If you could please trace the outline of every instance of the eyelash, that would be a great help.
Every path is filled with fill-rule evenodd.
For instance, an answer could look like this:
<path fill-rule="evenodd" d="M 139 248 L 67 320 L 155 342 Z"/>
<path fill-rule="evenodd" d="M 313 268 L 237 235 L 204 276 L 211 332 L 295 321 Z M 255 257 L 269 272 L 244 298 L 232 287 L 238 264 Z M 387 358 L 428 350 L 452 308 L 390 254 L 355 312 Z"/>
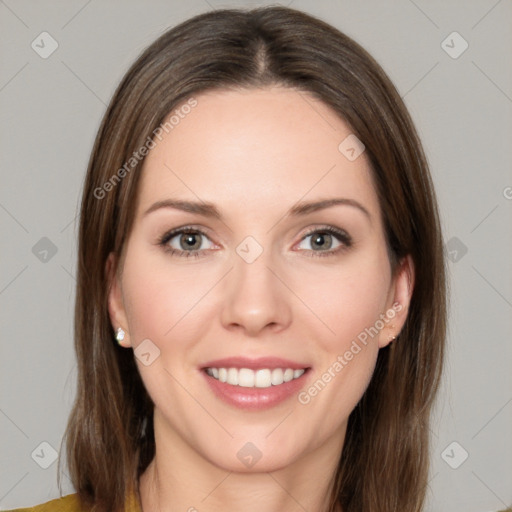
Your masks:
<path fill-rule="evenodd" d="M 301 242 L 309 236 L 316 233 L 329 234 L 338 240 L 342 245 L 334 250 L 320 251 L 308 250 L 310 257 L 323 257 L 332 256 L 349 249 L 352 245 L 352 239 L 350 235 L 343 230 L 338 229 L 331 226 L 325 226 L 320 228 L 315 228 L 304 234 L 300 241 Z M 158 244 L 168 253 L 172 256 L 185 257 L 187 258 L 191 256 L 196 258 L 202 256 L 201 251 L 181 251 L 173 248 L 166 244 L 177 235 L 186 234 L 200 234 L 208 239 L 208 235 L 200 229 L 188 226 L 172 230 L 166 233 L 159 239 Z"/>
<path fill-rule="evenodd" d="M 334 256 L 341 252 L 345 252 L 352 247 L 353 242 L 351 236 L 346 231 L 330 226 L 325 226 L 320 228 L 314 228 L 310 230 L 301 238 L 301 242 L 309 236 L 316 233 L 329 234 L 338 240 L 342 244 L 337 248 L 332 250 L 322 251 L 314 251 L 312 250 L 308 251 L 309 256 L 314 257 L 323 257 Z"/>

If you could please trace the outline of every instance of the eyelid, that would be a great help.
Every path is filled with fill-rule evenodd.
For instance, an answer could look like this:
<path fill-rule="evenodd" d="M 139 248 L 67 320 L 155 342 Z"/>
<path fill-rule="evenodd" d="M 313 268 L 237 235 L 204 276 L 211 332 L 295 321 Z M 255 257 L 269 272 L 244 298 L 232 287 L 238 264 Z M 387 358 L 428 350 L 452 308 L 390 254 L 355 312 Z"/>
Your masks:
<path fill-rule="evenodd" d="M 172 256 L 176 255 L 179 257 L 200 257 L 205 255 L 205 252 L 216 250 L 217 249 L 204 249 L 192 251 L 186 251 L 175 248 L 169 245 L 169 241 L 176 237 L 176 236 L 190 232 L 199 234 L 209 240 L 214 245 L 218 245 L 211 238 L 207 232 L 208 229 L 194 225 L 186 224 L 166 231 L 163 235 L 158 238 L 157 244 L 163 248 L 163 250 Z"/>
<path fill-rule="evenodd" d="M 179 226 L 166 231 L 163 235 L 159 237 L 159 241 L 161 242 L 165 240 L 169 241 L 168 240 L 179 234 L 190 232 L 199 233 L 209 239 L 214 243 L 209 233 L 208 234 L 208 229 L 198 225 L 187 224 L 185 225 Z"/>
<path fill-rule="evenodd" d="M 193 256 L 198 257 L 203 256 L 205 252 L 216 250 L 217 249 L 203 249 L 192 251 L 185 251 L 171 247 L 167 243 L 174 237 L 188 232 L 197 233 L 207 238 L 212 244 L 217 245 L 211 238 L 208 233 L 209 229 L 194 225 L 186 224 L 167 231 L 159 238 L 158 243 L 161 246 L 172 255 L 176 254 L 179 256 L 188 257 Z M 299 241 L 294 244 L 294 247 L 304 241 L 307 237 L 317 233 L 326 233 L 336 238 L 341 245 L 338 248 L 321 251 L 305 250 L 312 256 L 325 256 L 334 255 L 341 251 L 349 249 L 353 244 L 353 239 L 347 231 L 330 225 L 321 225 L 309 228 L 301 237 Z"/>
<path fill-rule="evenodd" d="M 347 247 L 353 245 L 353 240 L 350 234 L 346 230 L 329 225 L 322 225 L 310 228 L 306 233 L 304 233 L 299 241 L 299 243 L 309 236 L 315 233 L 327 233 L 333 236 L 339 240 L 343 244 Z"/>

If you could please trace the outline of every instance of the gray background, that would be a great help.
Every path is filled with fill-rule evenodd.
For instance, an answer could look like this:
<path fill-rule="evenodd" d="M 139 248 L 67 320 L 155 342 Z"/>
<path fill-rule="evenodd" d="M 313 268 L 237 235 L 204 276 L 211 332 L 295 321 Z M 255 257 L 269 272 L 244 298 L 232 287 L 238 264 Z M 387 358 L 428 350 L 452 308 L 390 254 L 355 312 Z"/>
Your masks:
<path fill-rule="evenodd" d="M 319 16 L 353 37 L 375 56 L 396 84 L 416 123 L 430 162 L 440 204 L 450 271 L 451 303 L 447 371 L 432 428 L 433 446 L 428 511 L 490 512 L 512 505 L 512 288 L 511 284 L 512 136 L 512 4 L 510 0 L 434 1 L 329 1 L 293 0 L 287 5 Z M 30 505 L 59 497 L 52 448 L 58 451 L 75 390 L 76 371 L 72 339 L 76 246 L 76 216 L 82 183 L 92 143 L 107 102 L 127 68 L 141 50 L 168 28 L 189 17 L 213 8 L 263 5 L 257 2 L 175 1 L 0 1 L 0 57 L 1 166 L 0 219 L 2 238 L 0 286 L 1 356 L 0 434 L 1 438 L 0 509 Z M 44 60 L 31 46 L 32 40 L 50 50 L 50 39 L 39 35 L 46 30 L 58 43 L 57 51 Z M 456 37 L 445 39 L 456 30 L 470 47 L 455 59 L 465 43 Z M 69 480 L 64 476 L 64 493 L 74 492 Z"/>

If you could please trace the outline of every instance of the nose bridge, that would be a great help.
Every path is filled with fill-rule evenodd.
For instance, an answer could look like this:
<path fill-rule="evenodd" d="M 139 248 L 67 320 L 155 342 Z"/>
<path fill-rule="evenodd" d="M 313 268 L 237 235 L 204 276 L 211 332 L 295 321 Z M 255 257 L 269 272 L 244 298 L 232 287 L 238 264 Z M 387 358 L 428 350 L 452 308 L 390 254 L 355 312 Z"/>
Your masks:
<path fill-rule="evenodd" d="M 255 255 L 255 249 L 250 247 L 246 254 L 240 255 L 241 250 L 237 250 L 237 255 L 234 262 L 234 277 L 236 286 L 241 292 L 244 287 L 251 288 L 254 293 L 261 291 L 265 293 L 270 293 L 269 287 L 273 286 L 268 277 L 272 275 L 268 267 L 272 268 L 272 255 L 270 250 L 262 250 L 260 255 Z"/>
<path fill-rule="evenodd" d="M 254 335 L 268 325 L 285 327 L 289 323 L 291 315 L 290 305 L 286 295 L 286 289 L 270 270 L 273 266 L 274 257 L 271 250 L 264 247 L 252 237 L 247 237 L 237 246 L 233 260 L 233 270 L 229 276 L 229 282 L 223 312 L 223 322 L 226 326 L 235 324 L 244 328 L 249 333 Z"/>

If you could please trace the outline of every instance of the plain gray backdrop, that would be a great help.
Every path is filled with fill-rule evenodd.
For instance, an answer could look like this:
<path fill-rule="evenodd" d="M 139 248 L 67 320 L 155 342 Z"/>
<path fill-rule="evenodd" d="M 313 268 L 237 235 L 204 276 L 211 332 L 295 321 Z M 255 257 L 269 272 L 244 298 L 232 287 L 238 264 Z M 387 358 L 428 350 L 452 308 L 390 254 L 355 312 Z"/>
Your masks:
<path fill-rule="evenodd" d="M 311 13 L 331 23 L 365 47 L 385 69 L 401 94 L 417 126 L 430 163 L 440 205 L 449 270 L 451 304 L 446 372 L 432 427 L 432 464 L 427 512 L 487 512 L 512 506 L 512 274 L 511 270 L 512 152 L 512 6 L 511 0 L 433 1 L 419 0 L 373 1 L 331 1 L 293 0 L 285 5 Z M 0 212 L 2 235 L 0 287 L 1 352 L 0 434 L 1 438 L 0 509 L 31 505 L 58 497 L 56 457 L 75 392 L 76 369 L 72 336 L 78 203 L 89 154 L 106 105 L 120 79 L 138 54 L 165 30 L 194 15 L 220 7 L 254 7 L 268 2 L 166 1 L 132 1 L 69 0 L 39 2 L 0 0 L 0 57 L 1 167 Z M 75 492 L 64 475 L 64 494 Z"/>

